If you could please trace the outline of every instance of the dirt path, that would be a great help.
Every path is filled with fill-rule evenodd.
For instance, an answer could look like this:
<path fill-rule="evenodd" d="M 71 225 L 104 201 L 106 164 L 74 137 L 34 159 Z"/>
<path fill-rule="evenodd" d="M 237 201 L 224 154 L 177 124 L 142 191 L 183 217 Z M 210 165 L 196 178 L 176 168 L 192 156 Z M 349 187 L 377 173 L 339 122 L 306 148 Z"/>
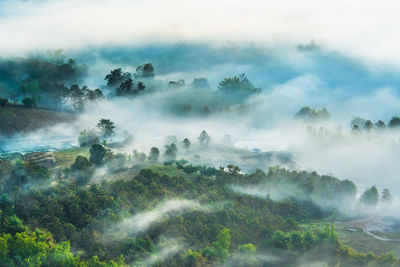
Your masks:
<path fill-rule="evenodd" d="M 365 228 L 361 228 L 363 232 L 378 240 L 385 241 L 396 241 L 391 239 L 380 237 L 372 233 Z"/>
<path fill-rule="evenodd" d="M 370 219 L 366 219 L 354 221 L 344 222 L 344 224 L 349 226 L 354 227 L 361 229 L 364 233 L 378 240 L 385 241 L 399 241 L 382 237 L 376 235 L 369 230 L 368 229 L 369 227 L 367 226 L 378 226 L 384 228 L 385 226 L 383 222 L 373 219 L 369 218 Z"/>

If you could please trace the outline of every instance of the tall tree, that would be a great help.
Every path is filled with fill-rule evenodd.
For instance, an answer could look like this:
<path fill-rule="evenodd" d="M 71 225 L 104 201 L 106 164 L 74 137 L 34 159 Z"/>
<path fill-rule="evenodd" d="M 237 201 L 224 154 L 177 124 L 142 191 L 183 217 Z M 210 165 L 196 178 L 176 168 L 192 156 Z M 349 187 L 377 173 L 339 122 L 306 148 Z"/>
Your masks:
<path fill-rule="evenodd" d="M 152 162 L 157 162 L 159 158 L 160 153 L 158 148 L 156 147 L 152 147 L 149 154 L 148 159 Z"/>
<path fill-rule="evenodd" d="M 211 138 L 205 130 L 203 130 L 200 135 L 198 139 L 200 143 L 200 144 L 205 146 L 209 144 L 211 140 Z"/>
<path fill-rule="evenodd" d="M 370 120 L 366 120 L 368 121 L 365 121 L 364 125 L 364 129 L 368 131 L 370 131 L 374 126 L 374 125 Z"/>
<path fill-rule="evenodd" d="M 120 68 L 112 70 L 109 74 L 106 75 L 104 79 L 107 81 L 107 86 L 111 87 L 119 85 L 124 79 L 124 75 L 121 69 L 122 68 Z"/>
<path fill-rule="evenodd" d="M 386 127 L 385 123 L 381 120 L 378 120 L 375 124 L 376 127 L 380 129 L 382 129 Z"/>
<path fill-rule="evenodd" d="M 106 139 L 110 137 L 115 134 L 114 130 L 116 127 L 114 126 L 114 122 L 113 122 L 109 119 L 107 119 L 101 118 L 97 125 L 97 127 L 100 131 L 100 132 L 104 139 Z"/>
<path fill-rule="evenodd" d="M 230 255 L 231 237 L 230 230 L 226 228 L 224 228 L 218 233 L 217 237 L 217 241 L 213 242 L 213 246 L 215 250 L 216 254 L 216 257 L 222 262 L 226 261 L 226 259 L 228 259 Z"/>
<path fill-rule="evenodd" d="M 190 148 L 191 144 L 190 140 L 187 138 L 185 138 L 182 143 L 184 148 L 187 150 Z"/>
<path fill-rule="evenodd" d="M 90 153 L 90 159 L 89 157 L 90 162 L 94 163 L 95 164 L 101 164 L 106 154 L 106 150 L 102 145 L 98 144 L 93 144 L 90 149 L 89 151 Z"/>
<path fill-rule="evenodd" d="M 391 203 L 393 199 L 393 197 L 391 193 L 388 189 L 384 188 L 386 189 L 383 189 L 382 194 L 382 198 L 381 196 L 382 202 L 388 203 Z"/>
<path fill-rule="evenodd" d="M 224 80 L 220 82 L 218 86 L 219 90 L 220 90 L 227 93 L 254 93 L 259 92 L 262 90 L 259 88 L 255 88 L 246 75 L 243 72 L 243 74 L 229 78 L 225 78 Z"/>
<path fill-rule="evenodd" d="M 176 143 L 171 143 L 170 145 L 166 145 L 165 147 L 166 149 L 164 153 L 164 157 L 167 162 L 175 161 L 177 156 L 177 148 L 175 144 Z"/>
<path fill-rule="evenodd" d="M 133 93 L 133 80 L 131 78 L 127 78 L 129 79 L 124 80 L 116 90 L 116 94 L 117 96 L 121 96 L 128 95 Z"/>
<path fill-rule="evenodd" d="M 138 81 L 137 86 L 138 91 L 142 91 L 145 90 L 146 87 L 143 82 L 139 82 Z"/>
<path fill-rule="evenodd" d="M 393 116 L 388 125 L 388 127 L 392 128 L 396 128 L 400 127 L 400 117 L 395 116 L 394 118 Z"/>
<path fill-rule="evenodd" d="M 370 206 L 375 206 L 378 204 L 379 198 L 379 194 L 377 188 L 374 186 L 365 191 L 361 197 L 360 202 L 365 205 Z"/>

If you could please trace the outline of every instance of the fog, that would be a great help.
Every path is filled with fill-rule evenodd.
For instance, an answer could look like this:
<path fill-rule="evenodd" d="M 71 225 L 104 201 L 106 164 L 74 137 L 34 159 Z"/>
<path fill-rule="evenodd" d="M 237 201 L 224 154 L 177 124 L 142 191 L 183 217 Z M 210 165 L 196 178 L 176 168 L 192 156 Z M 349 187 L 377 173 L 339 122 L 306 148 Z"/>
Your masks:
<path fill-rule="evenodd" d="M 386 122 L 400 113 L 398 87 L 400 83 L 398 72 L 389 65 L 371 66 L 359 60 L 321 46 L 310 46 L 311 51 L 304 51 L 295 47 L 279 47 L 255 45 L 239 45 L 217 46 L 188 43 L 175 45 L 161 44 L 146 46 L 100 48 L 73 53 L 73 57 L 89 66 L 86 82 L 91 88 L 102 88 L 106 94 L 112 93 L 105 85 L 104 76 L 114 67 L 122 67 L 124 71 L 134 72 L 136 66 L 145 62 L 152 62 L 155 67 L 154 91 L 133 97 L 109 98 L 89 106 L 73 125 L 60 125 L 33 133 L 25 137 L 33 148 L 52 138 L 71 141 L 65 147 L 76 145 L 79 132 L 85 129 L 94 129 L 100 118 L 108 118 L 115 122 L 117 135 L 112 140 L 122 140 L 125 131 L 134 136 L 134 143 L 118 150 L 130 154 L 134 149 L 147 154 L 152 146 L 160 147 L 162 154 L 167 136 L 177 136 L 179 152 L 177 158 L 193 159 L 194 154 L 199 154 L 206 164 L 217 167 L 229 163 L 220 159 L 229 158 L 243 169 L 266 168 L 279 162 L 260 162 L 266 166 L 248 166 L 239 160 L 244 150 L 278 151 L 290 153 L 297 169 L 333 175 L 341 179 L 350 179 L 356 183 L 361 193 L 366 188 L 376 184 L 379 190 L 387 187 L 398 196 L 398 165 L 396 160 L 399 156 L 398 132 L 394 130 L 364 132 L 356 136 L 351 133 L 350 122 L 354 117 L 362 117 L 376 122 L 380 119 Z M 217 85 L 223 78 L 238 75 L 245 72 L 254 86 L 262 88 L 260 93 L 241 99 L 229 98 L 218 93 Z M 304 105 L 319 109 L 326 107 L 333 116 L 327 121 L 306 122 L 294 118 L 295 113 Z M 210 89 L 194 89 L 189 85 L 195 76 L 208 78 Z M 198 136 L 205 129 L 212 139 L 208 150 L 198 146 Z M 226 134 L 230 135 L 234 148 L 242 151 L 234 151 L 221 147 L 221 140 Z M 171 88 L 167 86 L 169 80 L 176 80 L 184 78 L 187 86 L 179 88 Z M 191 153 L 185 153 L 179 146 L 184 138 L 188 138 L 193 145 Z M 192 104 L 192 114 L 182 114 L 176 107 L 183 104 Z M 3 150 L 18 144 L 18 139 L 9 139 Z M 209 106 L 212 112 L 207 115 L 201 113 L 203 106 Z M 310 124 L 318 130 L 312 137 L 307 128 Z M 241 112 L 233 101 L 246 105 L 246 109 Z M 231 105 L 230 111 L 223 110 L 226 105 Z M 318 133 L 320 126 L 328 130 Z M 58 147 L 61 142 L 55 141 L 53 146 Z"/>
<path fill-rule="evenodd" d="M 158 251 L 158 252 L 140 261 L 135 262 L 134 261 L 133 266 L 152 266 L 158 262 L 162 262 L 175 255 L 183 250 L 183 245 L 182 241 L 175 239 L 167 239 L 162 237 L 161 240 L 158 245 L 157 243 L 157 247 L 156 251 Z"/>
<path fill-rule="evenodd" d="M 13 53 L 35 49 L 60 48 L 79 49 L 88 45 L 129 45 L 141 43 L 153 43 L 162 41 L 179 42 L 201 41 L 222 43 L 228 41 L 244 41 L 285 43 L 289 41 L 295 43 L 307 41 L 313 38 L 339 50 L 377 61 L 388 61 L 399 63 L 393 55 L 399 52 L 400 40 L 397 36 L 397 16 L 398 2 L 391 0 L 377 3 L 372 1 L 330 1 L 322 3 L 315 0 L 308 0 L 300 2 L 284 1 L 279 2 L 252 0 L 245 6 L 239 1 L 184 1 L 130 1 L 124 0 L 112 1 L 84 1 L 38 0 L 22 1 L 2 0 L 0 4 L 0 36 L 7 36 L 0 45 L 2 53 Z"/>
<path fill-rule="evenodd" d="M 152 224 L 160 221 L 166 216 L 176 216 L 185 212 L 197 210 L 208 212 L 209 209 L 200 205 L 197 201 L 182 199 L 171 199 L 173 200 L 168 200 L 158 205 L 153 209 L 146 211 L 139 212 L 131 217 L 123 219 L 123 220 L 112 227 L 112 229 L 109 229 L 107 234 L 111 237 L 116 239 L 120 239 L 124 238 L 128 236 L 135 236 L 149 228 Z"/>

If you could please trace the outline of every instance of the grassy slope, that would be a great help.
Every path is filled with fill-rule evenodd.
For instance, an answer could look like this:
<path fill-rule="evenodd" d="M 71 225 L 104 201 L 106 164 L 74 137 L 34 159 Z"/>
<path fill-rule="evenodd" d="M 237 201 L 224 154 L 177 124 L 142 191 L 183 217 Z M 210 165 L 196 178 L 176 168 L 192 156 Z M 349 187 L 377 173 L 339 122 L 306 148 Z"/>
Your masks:
<path fill-rule="evenodd" d="M 398 241 L 399 233 L 375 233 L 380 236 L 392 239 L 397 241 L 386 241 L 378 240 L 366 234 L 362 230 L 357 228 L 358 232 L 354 232 L 347 230 L 353 227 L 350 227 L 340 222 L 336 222 L 335 225 L 339 237 L 345 245 L 349 245 L 359 251 L 366 253 L 372 251 L 376 254 L 380 254 L 389 251 L 395 252 L 397 256 L 400 256 L 400 242 Z"/>
<path fill-rule="evenodd" d="M 10 135 L 21 132 L 27 132 L 35 130 L 39 128 L 58 123 L 63 122 L 70 122 L 75 119 L 75 115 L 70 113 L 58 111 L 36 108 L 26 108 L 18 106 L 8 106 L 4 107 L 0 107 L 0 135 Z"/>
<path fill-rule="evenodd" d="M 61 169 L 66 168 L 70 168 L 70 166 L 74 163 L 77 156 L 80 155 L 89 158 L 90 154 L 89 151 L 89 147 L 86 147 L 82 148 L 75 148 L 63 150 L 55 152 L 56 167 Z"/>
<path fill-rule="evenodd" d="M 352 247 L 358 251 L 365 253 L 367 253 L 371 251 L 378 255 L 386 252 L 391 251 L 395 252 L 397 256 L 400 256 L 400 244 L 399 240 L 400 234 L 398 233 L 385 234 L 383 233 L 377 233 L 377 235 L 395 240 L 397 241 L 386 241 L 378 240 L 368 235 L 358 228 L 350 227 L 342 222 L 338 221 L 332 220 L 328 218 L 324 220 L 316 220 L 312 222 L 300 224 L 301 229 L 305 231 L 306 230 L 322 226 L 327 223 L 333 223 L 338 234 L 339 238 L 344 245 L 347 245 Z M 356 232 L 350 231 L 349 232 L 349 228 L 356 229 Z"/>

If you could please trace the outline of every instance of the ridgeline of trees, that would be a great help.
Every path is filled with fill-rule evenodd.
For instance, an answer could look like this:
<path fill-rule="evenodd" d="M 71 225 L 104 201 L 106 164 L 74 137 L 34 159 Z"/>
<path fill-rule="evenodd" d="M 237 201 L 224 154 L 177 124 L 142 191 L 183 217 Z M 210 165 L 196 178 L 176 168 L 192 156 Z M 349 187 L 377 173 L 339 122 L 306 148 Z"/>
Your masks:
<path fill-rule="evenodd" d="M 259 88 L 255 88 L 248 78 L 245 74 L 240 74 L 242 75 L 232 77 L 230 78 L 226 78 L 219 83 L 218 88 L 220 90 L 225 93 L 229 94 L 231 93 L 248 94 L 257 93 L 261 91 L 261 89 Z"/>
<path fill-rule="evenodd" d="M 79 112 L 83 111 L 87 103 L 105 98 L 103 91 L 97 88 L 91 89 L 82 84 L 87 75 L 87 69 L 85 65 L 76 63 L 73 59 L 66 59 L 61 50 L 49 51 L 45 54 L 27 58 L 17 58 L 0 61 L 0 108 L 8 104 L 15 105 L 19 103 L 29 108 L 41 107 Z M 179 100 L 172 95 L 173 100 L 166 103 L 164 108 L 178 115 L 198 115 L 205 116 L 217 112 L 234 112 L 240 114 L 248 109 L 242 101 L 249 96 L 262 90 L 253 86 L 248 77 L 244 74 L 223 79 L 218 85 L 218 90 L 212 91 L 206 78 L 202 77 L 194 78 L 192 82 L 186 85 L 184 79 L 170 80 L 165 84 L 161 81 L 155 79 L 155 69 L 152 63 L 146 63 L 136 67 L 134 73 L 126 72 L 119 68 L 114 69 L 105 75 L 106 87 L 110 96 L 130 97 L 165 89 L 175 89 L 180 88 L 184 89 L 180 95 Z M 199 102 L 195 95 L 202 93 L 203 101 Z"/>
<path fill-rule="evenodd" d="M 351 124 L 351 129 L 354 131 L 359 131 L 363 130 L 365 131 L 369 131 L 373 129 L 377 129 L 378 130 L 387 128 L 390 129 L 398 129 L 400 126 L 400 117 L 396 116 L 393 116 L 386 125 L 383 120 L 378 120 L 378 121 L 374 123 L 370 120 L 366 120 L 360 117 L 357 117 L 352 120 L 350 126 Z"/>

